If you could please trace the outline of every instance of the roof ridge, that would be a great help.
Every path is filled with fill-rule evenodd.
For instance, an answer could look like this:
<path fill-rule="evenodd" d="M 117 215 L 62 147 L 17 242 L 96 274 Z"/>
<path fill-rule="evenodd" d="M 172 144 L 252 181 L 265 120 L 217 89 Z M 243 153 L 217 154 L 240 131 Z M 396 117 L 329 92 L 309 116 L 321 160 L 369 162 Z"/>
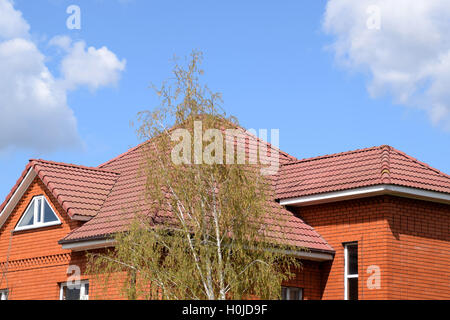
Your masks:
<path fill-rule="evenodd" d="M 269 148 L 274 150 L 286 157 L 286 158 L 292 162 L 295 162 L 299 160 L 294 156 L 282 150 L 278 147 L 273 146 L 272 144 L 254 135 L 246 129 L 240 125 L 232 124 L 236 129 L 241 130 L 248 136 L 252 136 L 252 137 L 257 139 L 258 143 L 260 141 L 268 145 Z M 149 139 L 133 147 L 113 158 L 99 165 L 97 168 L 101 168 L 114 162 L 122 158 L 128 154 L 138 149 L 144 145 L 149 143 L 152 139 Z M 169 129 L 172 130 L 173 128 Z"/>
<path fill-rule="evenodd" d="M 379 149 L 388 145 L 384 145 L 380 146 L 376 146 L 365 148 L 358 149 L 342 152 L 331 154 L 329 154 L 318 156 L 306 158 L 301 159 L 284 164 L 281 166 L 287 166 L 305 162 L 308 162 L 323 159 L 329 158 L 333 158 L 355 153 L 360 153 Z M 393 147 L 387 146 L 391 148 Z"/>
<path fill-rule="evenodd" d="M 52 161 L 41 159 L 30 159 L 29 162 L 34 166 L 33 162 L 51 164 L 62 166 L 88 170 L 104 172 L 105 173 L 109 173 L 117 175 L 120 175 L 120 173 L 113 171 L 96 167 L 91 167 L 69 163 L 67 163 Z"/>
<path fill-rule="evenodd" d="M 255 135 L 248 130 L 239 125 L 238 125 L 234 127 L 237 127 L 235 128 L 243 130 L 245 134 L 255 139 L 259 142 L 266 143 L 269 148 L 274 150 L 281 154 L 287 158 L 292 162 L 294 162 L 298 161 L 298 159 L 290 154 L 284 151 L 283 151 L 278 147 L 273 146 L 270 142 L 266 141 L 259 137 Z"/>
<path fill-rule="evenodd" d="M 390 173 L 391 175 L 390 168 L 390 154 L 393 148 L 387 145 L 384 145 L 380 147 L 380 166 L 381 164 L 380 171 L 380 179 L 381 183 L 386 184 L 391 184 L 391 180 Z"/>
<path fill-rule="evenodd" d="M 433 167 L 432 167 L 426 163 L 419 160 L 418 159 L 411 156 L 402 151 L 395 148 L 392 148 L 392 151 L 394 151 L 398 154 L 430 170 L 433 171 L 439 175 L 440 175 L 446 178 L 450 179 L 450 175 L 448 175 L 445 173 Z"/>

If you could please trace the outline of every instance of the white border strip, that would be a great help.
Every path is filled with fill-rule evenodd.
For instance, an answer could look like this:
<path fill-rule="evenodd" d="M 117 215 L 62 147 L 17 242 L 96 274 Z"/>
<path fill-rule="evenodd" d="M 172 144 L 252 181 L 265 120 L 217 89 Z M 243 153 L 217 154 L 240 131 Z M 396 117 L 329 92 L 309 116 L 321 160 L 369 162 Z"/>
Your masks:
<path fill-rule="evenodd" d="M 320 252 L 297 251 L 296 251 L 292 252 L 289 253 L 301 259 L 302 259 L 314 261 L 330 261 L 334 259 L 334 255 L 330 253 Z"/>
<path fill-rule="evenodd" d="M 14 193 L 11 197 L 6 205 L 0 214 L 0 229 L 6 221 L 29 186 L 36 176 L 37 175 L 33 168 L 30 168 L 27 173 L 26 175 Z"/>
<path fill-rule="evenodd" d="M 90 240 L 70 243 L 66 243 L 62 244 L 62 248 L 74 251 L 82 251 L 86 250 L 102 248 L 111 247 L 115 245 L 115 240 L 111 239 L 106 239 L 102 240 Z M 293 255 L 299 258 L 302 258 L 306 260 L 319 261 L 326 261 L 333 260 L 334 256 L 332 253 L 321 252 L 299 251 L 286 251 L 285 253 Z"/>
<path fill-rule="evenodd" d="M 301 197 L 289 198 L 280 200 L 280 204 L 286 206 L 298 206 L 331 202 L 335 201 L 353 199 L 378 195 L 388 194 L 423 200 L 431 201 L 450 204 L 450 194 L 407 187 L 392 185 L 378 185 L 374 186 L 364 187 L 346 190 L 313 195 Z"/>
<path fill-rule="evenodd" d="M 82 251 L 90 249 L 95 249 L 102 248 L 111 247 L 115 245 L 115 240 L 107 239 L 109 240 L 106 239 L 102 240 L 90 240 L 77 242 L 69 243 L 62 244 L 62 249 L 66 249 L 74 251 Z"/>

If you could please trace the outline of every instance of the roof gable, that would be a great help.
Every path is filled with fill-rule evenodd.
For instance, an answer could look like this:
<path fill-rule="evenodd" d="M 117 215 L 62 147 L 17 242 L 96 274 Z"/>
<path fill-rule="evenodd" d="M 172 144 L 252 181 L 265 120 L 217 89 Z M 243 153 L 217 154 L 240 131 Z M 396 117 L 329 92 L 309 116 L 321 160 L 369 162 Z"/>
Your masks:
<path fill-rule="evenodd" d="M 32 165 L 37 174 L 46 186 L 59 202 L 71 218 L 89 219 L 93 217 L 98 213 L 111 191 L 119 176 L 118 173 L 102 169 L 55 162 L 40 160 L 31 160 Z"/>
<path fill-rule="evenodd" d="M 24 171 L 0 207 L 0 227 L 3 225 L 35 177 L 38 176 L 64 209 L 70 218 L 82 220 L 86 220 L 90 219 L 97 214 L 107 197 L 119 175 L 118 173 L 113 172 L 102 169 L 48 161 L 42 160 L 30 160 Z"/>

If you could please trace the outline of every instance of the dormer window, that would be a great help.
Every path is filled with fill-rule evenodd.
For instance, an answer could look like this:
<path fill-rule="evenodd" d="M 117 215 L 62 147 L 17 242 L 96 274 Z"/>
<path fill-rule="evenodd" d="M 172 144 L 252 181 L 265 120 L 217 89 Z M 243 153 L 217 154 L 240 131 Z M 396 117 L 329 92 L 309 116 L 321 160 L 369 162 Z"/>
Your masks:
<path fill-rule="evenodd" d="M 43 195 L 39 196 L 35 196 L 31 201 L 17 225 L 15 229 L 16 231 L 25 230 L 44 227 L 56 225 L 61 224 L 59 219 Z"/>

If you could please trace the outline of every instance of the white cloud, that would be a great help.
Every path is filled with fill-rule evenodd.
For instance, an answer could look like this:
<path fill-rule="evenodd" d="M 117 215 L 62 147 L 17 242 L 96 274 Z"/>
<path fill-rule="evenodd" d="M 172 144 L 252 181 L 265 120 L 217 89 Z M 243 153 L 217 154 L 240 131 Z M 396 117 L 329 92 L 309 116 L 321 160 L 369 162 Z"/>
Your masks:
<path fill-rule="evenodd" d="M 446 0 L 357 0 L 328 0 L 323 23 L 324 30 L 335 37 L 332 47 L 340 64 L 349 70 L 368 73 L 371 79 L 368 85 L 368 91 L 374 98 L 389 93 L 396 103 L 421 108 L 428 113 L 432 122 L 450 129 L 450 68 L 450 2 Z M 368 28 L 367 22 L 373 12 L 366 9 L 374 5 L 380 9 L 380 29 Z"/>
<path fill-rule="evenodd" d="M 72 39 L 70 37 L 62 35 L 58 35 L 49 40 L 49 45 L 52 46 L 58 47 L 60 48 L 67 52 L 70 48 L 72 43 Z"/>
<path fill-rule="evenodd" d="M 78 86 L 86 85 L 94 90 L 103 86 L 107 86 L 116 85 L 120 78 L 120 73 L 125 69 L 126 61 L 124 60 L 120 61 L 115 54 L 105 47 L 98 49 L 91 47 L 86 49 L 86 45 L 84 41 L 77 41 L 72 46 L 67 37 L 61 37 L 53 39 L 52 43 L 59 46 L 68 52 L 61 64 L 61 70 L 64 78 L 64 82 L 68 89 L 72 89 Z"/>
<path fill-rule="evenodd" d="M 30 39 L 29 28 L 20 11 L 15 10 L 10 0 L 0 0 L 0 150 L 8 148 L 24 148 L 42 151 L 51 151 L 59 149 L 80 146 L 81 143 L 77 129 L 77 122 L 73 112 L 67 104 L 67 90 L 75 89 L 80 85 L 86 85 L 93 89 L 103 86 L 116 84 L 119 79 L 120 73 L 125 68 L 125 61 L 119 62 L 116 56 L 106 48 L 96 49 L 91 47 L 86 50 L 84 42 L 78 42 L 72 45 L 70 38 L 62 36 L 53 38 L 50 44 L 57 45 L 66 51 L 61 63 L 62 78 L 55 78 L 45 64 L 46 58 Z M 86 72 L 76 73 L 72 68 L 90 69 Z"/>
<path fill-rule="evenodd" d="M 0 149 L 9 146 L 17 146 L 25 148 L 32 148 L 46 151 L 57 147 L 75 145 L 79 143 L 76 125 L 76 119 L 66 103 L 66 95 L 64 90 L 60 88 L 51 74 L 44 64 L 44 57 L 32 42 L 20 38 L 16 38 L 0 43 L 0 110 L 1 114 L 0 121 Z"/>
<path fill-rule="evenodd" d="M 28 23 L 24 20 L 20 11 L 15 10 L 11 1 L 7 0 L 0 0 L 0 39 L 7 39 L 17 37 L 25 37 L 28 35 L 29 27 Z"/>

